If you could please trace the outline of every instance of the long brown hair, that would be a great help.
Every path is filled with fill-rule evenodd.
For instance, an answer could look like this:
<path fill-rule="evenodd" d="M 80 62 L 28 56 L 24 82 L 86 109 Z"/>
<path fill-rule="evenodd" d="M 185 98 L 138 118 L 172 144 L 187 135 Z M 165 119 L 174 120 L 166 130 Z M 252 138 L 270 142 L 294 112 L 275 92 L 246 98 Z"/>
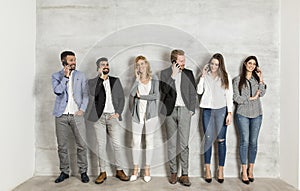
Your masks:
<path fill-rule="evenodd" d="M 252 76 L 259 82 L 260 81 L 258 76 L 255 71 L 256 71 L 257 66 L 258 67 L 259 67 L 257 58 L 254 56 L 248 56 L 243 63 L 242 70 L 240 76 L 239 86 L 238 86 L 240 93 L 242 89 L 242 88 L 246 86 L 247 82 L 246 84 L 246 76 L 247 70 L 245 64 L 249 61 L 253 59 L 256 63 L 256 67 L 252 72 Z"/>
<path fill-rule="evenodd" d="M 211 63 L 212 59 L 217 59 L 219 62 L 218 75 L 221 79 L 221 84 L 225 89 L 229 89 L 229 85 L 228 74 L 225 67 L 224 59 L 222 55 L 223 54 L 217 53 L 213 55 L 210 60 L 209 63 Z"/>

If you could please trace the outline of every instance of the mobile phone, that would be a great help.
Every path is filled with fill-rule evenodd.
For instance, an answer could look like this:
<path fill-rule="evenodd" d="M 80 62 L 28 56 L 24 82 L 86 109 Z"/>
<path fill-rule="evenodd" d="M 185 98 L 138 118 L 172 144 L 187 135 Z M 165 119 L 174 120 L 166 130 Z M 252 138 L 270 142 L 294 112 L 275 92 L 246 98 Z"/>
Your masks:
<path fill-rule="evenodd" d="M 177 60 L 172 60 L 172 64 L 175 64 L 176 67 L 180 69 L 180 65 L 175 61 Z"/>
<path fill-rule="evenodd" d="M 64 66 L 68 65 L 66 61 L 62 61 L 62 65 Z"/>
<path fill-rule="evenodd" d="M 208 72 L 211 71 L 211 68 L 209 64 L 207 67 L 207 70 Z"/>
<path fill-rule="evenodd" d="M 210 70 L 210 64 L 206 64 L 204 67 L 204 68 L 206 71 L 207 72 L 211 71 Z"/>

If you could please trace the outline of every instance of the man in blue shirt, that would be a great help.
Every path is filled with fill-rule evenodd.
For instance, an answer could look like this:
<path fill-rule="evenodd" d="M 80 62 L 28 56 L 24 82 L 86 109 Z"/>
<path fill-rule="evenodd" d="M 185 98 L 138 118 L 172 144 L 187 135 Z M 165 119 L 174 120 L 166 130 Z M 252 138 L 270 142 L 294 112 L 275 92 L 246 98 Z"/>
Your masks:
<path fill-rule="evenodd" d="M 60 167 L 61 175 L 55 180 L 55 184 L 63 181 L 69 177 L 69 167 L 68 144 L 70 131 L 74 135 L 77 148 L 77 162 L 81 176 L 81 181 L 85 183 L 89 182 L 89 178 L 87 174 L 87 169 L 88 165 L 87 160 L 87 150 L 84 138 L 86 129 L 83 115 L 87 107 L 88 101 L 87 81 L 83 73 L 76 70 L 76 60 L 75 53 L 68 51 L 61 52 L 61 60 L 63 67 L 62 71 L 57 72 L 52 75 L 52 82 L 53 90 L 56 95 L 56 99 L 53 113 L 55 117 L 56 132 L 58 147 L 58 152 L 60 163 Z"/>

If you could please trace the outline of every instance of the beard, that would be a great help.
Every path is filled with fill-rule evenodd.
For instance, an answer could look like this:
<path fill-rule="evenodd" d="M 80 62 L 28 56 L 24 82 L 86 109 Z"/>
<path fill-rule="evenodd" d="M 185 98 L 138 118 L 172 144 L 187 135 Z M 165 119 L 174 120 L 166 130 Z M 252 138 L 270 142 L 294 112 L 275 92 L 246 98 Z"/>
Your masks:
<path fill-rule="evenodd" d="M 108 69 L 105 69 L 101 72 L 105 75 L 109 73 L 109 69 L 107 68 Z"/>
<path fill-rule="evenodd" d="M 72 64 L 71 66 L 70 64 L 70 70 L 75 70 L 76 68 L 76 64 Z"/>

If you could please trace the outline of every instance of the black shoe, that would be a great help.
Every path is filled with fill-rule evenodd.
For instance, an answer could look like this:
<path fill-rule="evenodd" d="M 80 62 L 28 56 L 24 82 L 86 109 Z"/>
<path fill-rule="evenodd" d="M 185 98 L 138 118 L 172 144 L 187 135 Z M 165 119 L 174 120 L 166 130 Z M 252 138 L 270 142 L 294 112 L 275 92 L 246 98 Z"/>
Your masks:
<path fill-rule="evenodd" d="M 206 178 L 204 178 L 207 183 L 211 183 L 212 182 L 212 178 L 210 177 L 211 178 L 204 177 Z M 211 172 L 210 171 L 210 175 L 211 177 Z"/>
<path fill-rule="evenodd" d="M 218 178 L 217 181 L 222 184 L 224 181 L 224 179 L 222 179 Z"/>
<path fill-rule="evenodd" d="M 61 172 L 61 173 L 57 179 L 56 178 L 55 183 L 59 183 L 63 181 L 68 178 L 69 178 L 69 175 L 63 172 Z"/>
<path fill-rule="evenodd" d="M 249 185 L 250 183 L 250 181 L 248 180 L 243 180 L 243 173 L 241 171 L 241 179 L 243 183 Z"/>
<path fill-rule="evenodd" d="M 212 182 L 212 178 L 205 178 L 205 180 L 207 183 L 211 183 Z"/>
<path fill-rule="evenodd" d="M 87 172 L 85 172 L 81 174 L 81 181 L 84 183 L 88 183 L 89 182 L 89 178 L 87 174 L 85 173 Z"/>
<path fill-rule="evenodd" d="M 249 175 L 249 169 L 247 169 L 247 175 L 250 182 L 254 182 L 254 177 L 250 178 Z"/>
<path fill-rule="evenodd" d="M 217 181 L 221 184 L 224 182 L 224 176 L 222 171 L 222 173 L 223 177 L 221 178 L 219 178 L 219 169 L 220 171 L 219 167 L 216 172 Z"/>

